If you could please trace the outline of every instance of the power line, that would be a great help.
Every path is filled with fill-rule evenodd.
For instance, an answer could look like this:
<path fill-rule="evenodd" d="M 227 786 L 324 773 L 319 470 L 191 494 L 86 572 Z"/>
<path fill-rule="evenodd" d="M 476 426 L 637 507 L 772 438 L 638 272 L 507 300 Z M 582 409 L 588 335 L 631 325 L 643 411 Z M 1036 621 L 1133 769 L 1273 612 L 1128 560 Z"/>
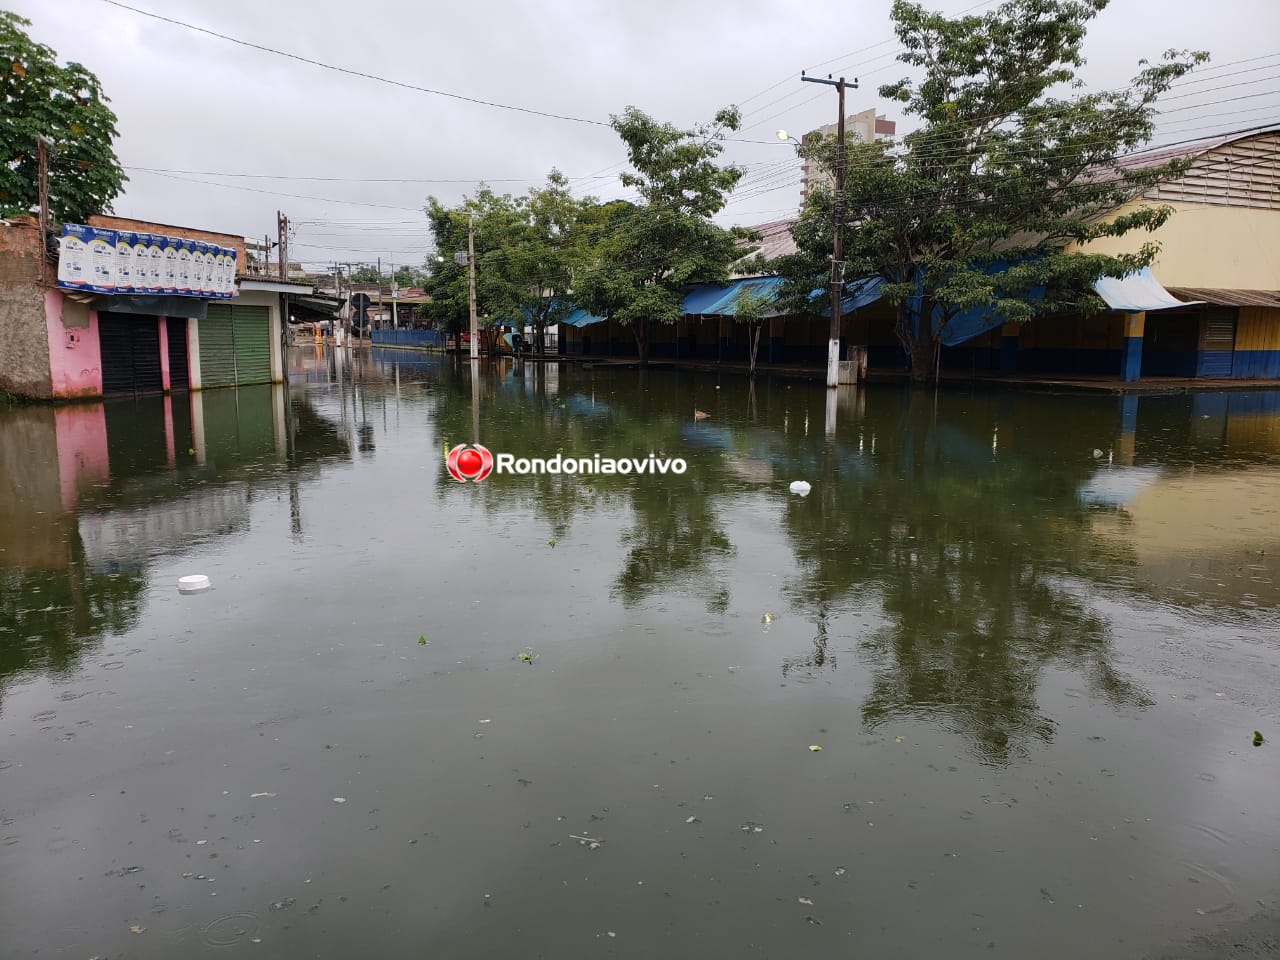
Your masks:
<path fill-rule="evenodd" d="M 350 68 L 328 63 L 227 35 L 202 27 L 126 4 L 118 0 L 101 0 L 101 2 L 147 17 L 220 39 L 235 44 L 342 74 L 383 83 L 409 90 L 448 98 L 464 102 L 553 119 L 590 125 L 609 127 L 609 122 L 556 113 L 474 97 L 404 82 Z"/>

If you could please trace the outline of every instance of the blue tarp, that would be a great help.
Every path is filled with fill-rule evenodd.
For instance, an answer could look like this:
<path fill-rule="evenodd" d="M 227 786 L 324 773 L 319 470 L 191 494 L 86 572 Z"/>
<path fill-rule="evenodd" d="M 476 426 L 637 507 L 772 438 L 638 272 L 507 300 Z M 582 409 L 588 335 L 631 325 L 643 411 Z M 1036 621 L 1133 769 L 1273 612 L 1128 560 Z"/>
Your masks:
<path fill-rule="evenodd" d="M 726 284 L 698 284 L 686 295 L 682 304 L 682 314 L 695 316 L 735 316 L 739 296 L 743 294 L 775 298 L 783 282 L 781 277 L 769 276 L 734 280 Z M 1093 287 L 1111 309 L 1129 311 L 1151 311 L 1195 305 L 1176 300 L 1157 281 L 1147 267 L 1121 278 L 1102 278 Z M 964 311 L 952 318 L 943 330 L 940 339 L 945 346 L 954 346 L 975 338 L 1002 324 L 1005 320 L 993 307 L 985 306 Z M 878 275 L 845 283 L 846 296 L 841 301 L 841 314 L 851 313 L 880 299 L 884 281 Z M 580 328 L 605 320 L 576 308 L 562 323 Z M 818 288 L 810 297 L 815 300 L 826 295 L 826 289 Z M 829 304 L 820 315 L 830 316 Z M 997 263 L 992 273 L 1004 268 Z"/>
<path fill-rule="evenodd" d="M 689 315 L 735 316 L 739 299 L 743 295 L 766 298 L 770 301 L 776 300 L 777 293 L 783 282 L 780 276 L 764 276 L 730 281 L 728 285 L 701 285 L 685 297 L 682 306 L 682 314 Z"/>
<path fill-rule="evenodd" d="M 577 308 L 559 322 L 571 326 L 579 328 L 594 324 L 599 322 L 603 322 L 606 318 L 594 316 L 584 309 Z"/>

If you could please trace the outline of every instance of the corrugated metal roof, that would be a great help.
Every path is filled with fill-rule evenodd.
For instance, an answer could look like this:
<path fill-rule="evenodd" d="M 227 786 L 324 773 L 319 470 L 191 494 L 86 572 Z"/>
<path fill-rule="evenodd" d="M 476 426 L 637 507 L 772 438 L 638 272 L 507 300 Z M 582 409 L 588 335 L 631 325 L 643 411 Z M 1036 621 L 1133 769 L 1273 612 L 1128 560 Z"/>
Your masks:
<path fill-rule="evenodd" d="M 794 222 L 793 218 L 754 225 L 747 228 L 759 234 L 762 239 L 744 245 L 758 248 L 753 256 L 757 255 L 769 260 L 785 255 L 797 254 L 798 249 L 789 229 Z"/>
<path fill-rule="evenodd" d="M 1187 298 L 1214 305 L 1225 306 L 1246 306 L 1280 308 L 1280 291 L 1270 290 L 1205 288 L 1172 287 L 1167 288 L 1170 293 L 1179 298 Z"/>

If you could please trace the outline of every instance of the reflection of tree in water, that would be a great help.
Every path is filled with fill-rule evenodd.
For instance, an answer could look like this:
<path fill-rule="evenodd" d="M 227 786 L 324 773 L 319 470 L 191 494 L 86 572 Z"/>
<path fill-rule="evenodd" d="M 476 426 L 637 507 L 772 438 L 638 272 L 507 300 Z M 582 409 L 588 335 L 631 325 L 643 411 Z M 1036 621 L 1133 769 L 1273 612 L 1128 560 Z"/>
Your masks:
<path fill-rule="evenodd" d="M 525 511 L 547 523 L 553 539 L 567 536 L 576 517 L 600 505 L 629 505 L 634 523 L 622 538 L 628 552 L 612 594 L 628 606 L 660 592 L 676 589 L 706 597 L 709 610 L 722 613 L 729 605 L 728 584 L 717 571 L 718 562 L 733 553 L 715 508 L 716 496 L 725 490 L 724 467 L 715 461 L 680 475 L 668 473 L 658 480 L 632 475 L 557 476 L 542 474 L 492 476 L 480 485 L 456 484 L 443 469 L 443 450 L 472 437 L 471 387 L 465 375 L 446 384 L 433 414 L 442 443 L 442 458 L 437 483 L 442 496 L 465 493 L 478 499 L 488 512 Z M 562 373 L 558 394 L 548 394 L 539 365 L 530 365 L 524 378 L 486 375 L 480 385 L 481 442 L 492 451 L 512 452 L 518 456 L 570 456 L 643 457 L 653 452 L 660 457 L 685 456 L 680 426 L 693 414 L 675 394 L 645 389 L 645 373 L 602 380 L 599 400 L 593 397 L 594 384 L 587 380 L 576 390 L 569 375 Z"/>
<path fill-rule="evenodd" d="M 1107 622 L 1091 614 L 1066 586 L 1073 559 L 1088 552 L 1088 531 L 1073 496 L 1078 479 L 1060 462 L 1049 472 L 1037 465 L 1054 462 L 1037 454 L 992 456 L 990 448 L 991 424 L 974 417 L 938 426 L 931 411 L 905 407 L 889 421 L 873 425 L 879 442 L 874 471 L 857 482 L 839 484 L 838 499 L 824 494 L 791 503 L 786 522 L 802 573 L 787 589 L 793 606 L 819 625 L 813 654 L 784 664 L 784 673 L 803 668 L 811 672 L 830 664 L 825 631 L 834 610 L 879 608 L 889 624 L 857 641 L 876 669 L 872 691 L 863 706 L 863 721 L 872 727 L 901 718 L 934 718 L 965 736 L 987 763 L 1006 763 L 1027 753 L 1030 744 L 1052 740 L 1053 724 L 1039 709 L 1038 685 L 1043 670 L 1056 667 L 1080 671 L 1092 692 L 1115 706 L 1148 704 L 1147 695 L 1115 669 Z"/>
<path fill-rule="evenodd" d="M 729 608 L 730 592 L 717 562 L 732 556 L 733 547 L 721 527 L 705 477 L 691 478 L 687 472 L 684 477 L 665 477 L 662 482 L 633 481 L 630 492 L 635 523 L 622 539 L 627 552 L 623 568 L 615 581 L 614 594 L 630 607 L 653 594 L 676 589 L 694 593 L 706 598 L 708 612 L 723 613 Z"/>
<path fill-rule="evenodd" d="M 137 621 L 144 581 L 141 577 L 125 574 L 88 572 L 81 561 L 76 561 L 64 570 L 0 569 L 0 689 L 7 678 L 35 671 L 66 673 L 78 667 L 81 657 L 105 635 L 127 631 Z"/>

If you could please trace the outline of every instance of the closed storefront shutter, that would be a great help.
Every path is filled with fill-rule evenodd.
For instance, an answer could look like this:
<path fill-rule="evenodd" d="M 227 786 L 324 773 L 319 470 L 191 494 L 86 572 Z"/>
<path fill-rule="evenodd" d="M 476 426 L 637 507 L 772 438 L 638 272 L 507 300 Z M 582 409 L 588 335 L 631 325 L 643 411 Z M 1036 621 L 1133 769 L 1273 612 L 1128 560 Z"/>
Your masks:
<path fill-rule="evenodd" d="M 162 383 L 158 319 L 153 317 L 118 314 L 104 311 L 99 314 L 99 340 L 101 352 L 104 394 L 162 392 Z"/>
<path fill-rule="evenodd" d="M 159 326 L 158 317 L 134 317 L 131 324 L 131 334 L 134 375 L 134 393 L 162 392 L 163 388 L 160 353 Z"/>
<path fill-rule="evenodd" d="M 1231 377 L 1235 344 L 1236 308 L 1210 307 L 1203 308 L 1202 334 L 1196 374 L 1201 377 Z"/>
<path fill-rule="evenodd" d="M 232 307 L 224 304 L 210 304 L 205 319 L 201 320 L 198 327 L 201 380 L 202 387 L 209 388 L 232 386 L 236 384 L 236 367 L 232 313 Z"/>
<path fill-rule="evenodd" d="M 185 318 L 170 317 L 166 319 L 171 390 L 187 389 L 189 385 L 189 374 L 187 328 L 187 322 Z"/>
<path fill-rule="evenodd" d="M 129 337 L 129 326 L 123 319 L 104 312 L 99 314 L 99 336 L 104 394 L 114 394 L 133 391 L 132 348 Z"/>
<path fill-rule="evenodd" d="M 269 312 L 267 307 L 255 306 L 233 306 L 232 311 L 234 333 L 237 382 L 242 385 L 267 383 L 271 382 L 270 356 Z"/>

